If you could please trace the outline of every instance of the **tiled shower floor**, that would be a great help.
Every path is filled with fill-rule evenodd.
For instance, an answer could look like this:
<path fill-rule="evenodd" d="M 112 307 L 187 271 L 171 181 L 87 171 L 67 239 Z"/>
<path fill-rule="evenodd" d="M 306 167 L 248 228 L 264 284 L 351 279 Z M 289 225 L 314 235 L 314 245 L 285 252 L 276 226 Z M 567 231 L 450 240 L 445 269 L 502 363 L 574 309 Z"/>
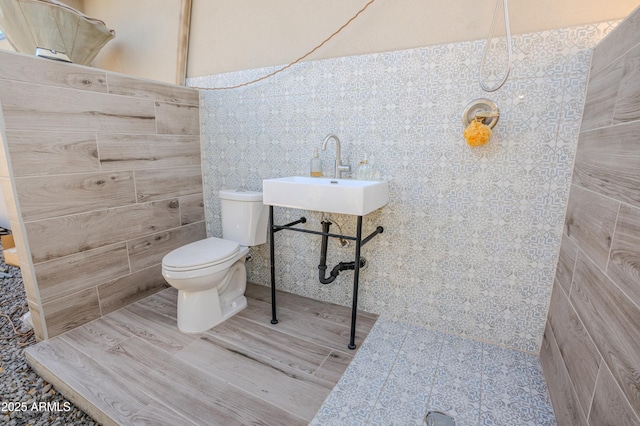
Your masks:
<path fill-rule="evenodd" d="M 445 412 L 455 418 L 456 426 L 500 425 L 509 426 L 547 426 L 556 424 L 539 360 L 536 356 L 426 329 L 399 323 L 380 317 L 356 356 L 313 420 L 311 425 L 424 425 L 425 414 L 430 410 Z"/>

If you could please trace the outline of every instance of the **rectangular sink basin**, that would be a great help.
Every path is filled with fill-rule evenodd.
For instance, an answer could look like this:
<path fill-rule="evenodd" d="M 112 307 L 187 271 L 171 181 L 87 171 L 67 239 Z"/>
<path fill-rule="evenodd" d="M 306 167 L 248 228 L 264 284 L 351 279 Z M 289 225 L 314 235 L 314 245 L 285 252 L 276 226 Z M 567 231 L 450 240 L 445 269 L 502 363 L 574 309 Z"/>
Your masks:
<path fill-rule="evenodd" d="M 288 177 L 269 179 L 263 180 L 263 201 L 265 205 L 269 205 L 342 214 L 363 216 L 386 205 L 389 200 L 388 182 L 380 180 L 368 181 L 345 179 L 336 179 L 321 177 L 292 176 Z"/>

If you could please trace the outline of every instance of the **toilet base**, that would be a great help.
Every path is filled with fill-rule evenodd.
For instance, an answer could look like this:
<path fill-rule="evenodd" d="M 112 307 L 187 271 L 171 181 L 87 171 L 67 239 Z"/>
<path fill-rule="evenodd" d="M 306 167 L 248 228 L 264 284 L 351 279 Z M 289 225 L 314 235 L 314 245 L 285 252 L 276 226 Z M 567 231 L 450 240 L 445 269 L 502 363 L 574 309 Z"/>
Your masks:
<path fill-rule="evenodd" d="M 178 290 L 177 319 L 177 324 L 180 331 L 184 333 L 202 333 L 221 323 L 246 307 L 247 303 L 244 293 L 246 286 L 246 278 L 245 259 L 243 257 L 230 267 L 225 277 L 219 285 L 210 289 L 195 291 Z"/>
<path fill-rule="evenodd" d="M 177 323 L 178 329 L 184 333 L 202 333 L 216 326 L 242 310 L 247 306 L 247 301 L 244 294 L 231 303 L 221 308 L 220 307 L 218 292 L 216 288 L 197 292 L 188 292 L 178 291 Z"/>

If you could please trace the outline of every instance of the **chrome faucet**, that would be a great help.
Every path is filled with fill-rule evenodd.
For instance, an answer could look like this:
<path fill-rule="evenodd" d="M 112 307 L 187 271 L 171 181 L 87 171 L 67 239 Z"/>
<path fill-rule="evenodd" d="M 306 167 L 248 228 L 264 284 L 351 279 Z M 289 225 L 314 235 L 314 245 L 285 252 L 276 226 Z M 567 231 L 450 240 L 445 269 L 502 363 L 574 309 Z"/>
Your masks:
<path fill-rule="evenodd" d="M 334 178 L 341 178 L 342 171 L 347 173 L 351 171 L 350 165 L 343 165 L 341 159 L 341 147 L 339 138 L 334 134 L 330 134 L 325 137 L 322 148 L 323 151 L 326 150 L 327 144 L 329 140 L 334 139 L 336 143 L 336 154 L 334 174 Z"/>

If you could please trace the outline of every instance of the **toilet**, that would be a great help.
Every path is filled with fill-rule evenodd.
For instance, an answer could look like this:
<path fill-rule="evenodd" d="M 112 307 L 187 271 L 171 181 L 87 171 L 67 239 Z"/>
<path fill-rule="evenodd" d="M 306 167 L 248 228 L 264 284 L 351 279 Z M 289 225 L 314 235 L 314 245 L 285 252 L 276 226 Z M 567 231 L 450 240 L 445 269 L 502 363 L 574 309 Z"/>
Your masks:
<path fill-rule="evenodd" d="M 246 274 L 245 261 L 250 247 L 266 243 L 268 220 L 268 207 L 264 205 L 261 192 L 245 191 L 221 190 L 219 194 L 223 229 L 223 239 L 212 237 L 191 243 L 176 249 L 165 255 L 162 261 L 162 274 L 166 281 L 178 291 L 177 323 L 179 330 L 185 333 L 201 333 L 224 321 L 246 307 L 247 303 L 244 293 L 246 288 Z"/>

